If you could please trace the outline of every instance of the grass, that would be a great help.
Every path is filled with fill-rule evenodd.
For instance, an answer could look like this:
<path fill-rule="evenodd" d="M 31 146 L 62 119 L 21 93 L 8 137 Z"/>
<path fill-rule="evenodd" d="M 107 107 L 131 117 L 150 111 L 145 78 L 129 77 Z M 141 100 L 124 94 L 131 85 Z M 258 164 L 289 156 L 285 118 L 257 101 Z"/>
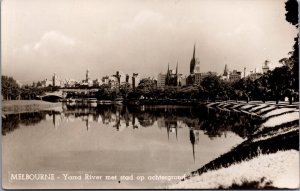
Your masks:
<path fill-rule="evenodd" d="M 39 111 L 43 109 L 47 109 L 56 107 L 60 105 L 60 103 L 53 103 L 40 100 L 12 100 L 8 101 L 2 101 L 2 115 L 17 113 L 24 112 L 30 112 Z"/>

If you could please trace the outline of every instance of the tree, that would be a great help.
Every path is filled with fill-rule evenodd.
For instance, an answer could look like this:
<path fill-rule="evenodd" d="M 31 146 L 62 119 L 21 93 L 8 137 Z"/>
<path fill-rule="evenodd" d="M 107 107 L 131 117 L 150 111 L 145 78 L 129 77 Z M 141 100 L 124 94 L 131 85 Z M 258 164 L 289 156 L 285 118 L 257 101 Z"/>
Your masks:
<path fill-rule="evenodd" d="M 16 80 L 11 77 L 6 76 L 2 76 L 1 82 L 2 90 L 2 94 L 5 100 L 17 99 L 19 97 L 20 93 L 20 88 L 16 81 Z"/>
<path fill-rule="evenodd" d="M 215 101 L 218 95 L 222 95 L 223 90 L 221 80 L 218 76 L 212 74 L 202 79 L 201 84 L 200 84 L 203 88 L 205 93 L 206 93 L 208 101 L 210 98 L 213 101 Z"/>
<path fill-rule="evenodd" d="M 122 96 L 122 97 L 127 98 L 129 92 L 132 91 L 130 84 L 126 82 L 127 83 L 122 84 L 120 87 L 120 92 Z"/>
<path fill-rule="evenodd" d="M 286 15 L 286 20 L 293 25 L 297 25 L 295 26 L 298 27 L 298 4 L 297 0 L 288 0 L 285 4 L 285 8 L 287 12 L 286 11 L 285 17 Z"/>
<path fill-rule="evenodd" d="M 292 95 L 292 94 L 288 92 L 292 92 L 293 83 L 293 79 L 291 77 L 291 72 L 288 67 L 289 66 L 281 66 L 283 67 L 278 67 L 273 70 L 270 74 L 268 81 L 270 86 L 271 92 L 274 97 L 274 98 L 276 101 L 276 103 L 285 96 L 288 96 L 290 100 Z"/>
<path fill-rule="evenodd" d="M 145 78 L 141 80 L 137 88 L 141 93 L 143 96 L 148 97 L 153 97 L 154 95 L 153 93 L 156 88 L 156 84 L 155 81 L 149 78 Z"/>
<path fill-rule="evenodd" d="M 298 33 L 296 38 L 294 38 L 295 43 L 294 43 L 293 47 L 293 51 L 290 52 L 291 57 L 289 59 L 290 62 L 292 67 L 292 75 L 294 79 L 293 88 L 296 92 L 299 92 L 299 43 L 298 41 L 299 37 L 299 33 Z M 285 17 L 286 15 L 286 21 L 292 24 L 293 26 L 294 24 L 297 29 L 298 27 L 298 4 L 297 0 L 288 0 L 285 4 L 285 8 L 287 12 L 286 11 Z"/>

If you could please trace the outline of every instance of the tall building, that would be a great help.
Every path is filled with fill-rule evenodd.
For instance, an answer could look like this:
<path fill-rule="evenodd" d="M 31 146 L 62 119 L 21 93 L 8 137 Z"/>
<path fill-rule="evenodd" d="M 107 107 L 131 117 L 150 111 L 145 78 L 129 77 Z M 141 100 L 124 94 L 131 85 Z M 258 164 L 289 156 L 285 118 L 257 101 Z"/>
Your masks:
<path fill-rule="evenodd" d="M 139 77 L 138 73 L 133 73 L 132 78 L 132 88 L 136 88 L 139 84 L 140 80 L 140 75 Z"/>
<path fill-rule="evenodd" d="M 165 74 L 159 73 L 157 80 L 157 87 L 160 88 L 164 88 L 166 84 L 166 80 L 167 74 Z"/>
<path fill-rule="evenodd" d="M 87 83 L 90 79 L 90 73 L 89 69 L 87 69 L 86 74 L 86 81 Z"/>
<path fill-rule="evenodd" d="M 224 73 L 223 71 L 223 76 L 227 76 L 229 72 L 228 71 L 227 64 L 225 64 Z"/>
<path fill-rule="evenodd" d="M 116 77 L 117 80 L 120 85 L 126 83 L 126 79 L 127 79 L 125 74 L 124 73 L 120 71 L 116 71 L 116 74 L 112 76 Z"/>
<path fill-rule="evenodd" d="M 229 79 L 229 70 L 227 66 L 227 64 L 225 64 L 224 72 L 223 73 L 221 77 L 222 80 L 228 81 Z"/>
<path fill-rule="evenodd" d="M 263 74 L 267 73 L 269 70 L 269 62 L 267 59 L 262 67 L 263 73 Z"/>
<path fill-rule="evenodd" d="M 86 77 L 85 80 L 82 81 L 82 85 L 86 85 L 90 87 L 93 86 L 93 82 L 90 77 L 90 71 L 91 70 L 87 69 L 86 73 Z"/>
<path fill-rule="evenodd" d="M 60 83 L 57 75 L 56 74 L 55 72 L 52 79 L 52 86 L 60 86 Z"/>

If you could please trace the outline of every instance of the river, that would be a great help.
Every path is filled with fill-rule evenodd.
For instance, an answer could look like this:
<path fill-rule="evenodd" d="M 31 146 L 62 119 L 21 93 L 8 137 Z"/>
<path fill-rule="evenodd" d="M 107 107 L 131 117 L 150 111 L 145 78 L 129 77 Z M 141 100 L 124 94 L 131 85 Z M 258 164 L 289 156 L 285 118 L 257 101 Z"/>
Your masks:
<path fill-rule="evenodd" d="M 118 105 L 101 105 L 89 107 L 62 104 L 60 111 L 51 110 L 34 112 L 9 114 L 2 118 L 2 142 L 3 182 L 4 188 L 163 188 L 178 181 L 175 177 L 181 177 L 199 168 L 242 142 L 252 131 L 256 121 L 253 117 L 245 114 L 211 109 L 199 106 L 183 106 L 153 105 L 132 106 Z M 56 180 L 16 180 L 12 174 L 30 174 L 41 173 L 53 173 Z M 102 177 L 101 180 L 94 180 L 90 178 Z"/>

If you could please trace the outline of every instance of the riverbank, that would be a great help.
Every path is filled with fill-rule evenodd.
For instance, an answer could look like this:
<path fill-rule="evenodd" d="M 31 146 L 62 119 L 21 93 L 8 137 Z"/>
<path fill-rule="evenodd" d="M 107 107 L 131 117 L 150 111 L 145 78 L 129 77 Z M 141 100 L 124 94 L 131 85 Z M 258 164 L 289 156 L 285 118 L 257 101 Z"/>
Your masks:
<path fill-rule="evenodd" d="M 177 184 L 169 186 L 171 188 L 195 188 L 202 189 L 235 188 L 251 189 L 258 188 L 288 188 L 292 189 L 299 188 L 299 107 L 297 103 L 292 105 L 282 103 L 277 105 L 271 102 L 267 103 L 251 102 L 252 103 L 226 102 L 208 103 L 206 107 L 229 111 L 241 112 L 262 117 L 262 123 L 255 129 L 253 134 L 248 136 L 245 141 L 228 152 L 222 155 L 193 172 Z"/>
<path fill-rule="evenodd" d="M 40 100 L 10 100 L 8 101 L 2 101 L 2 115 L 17 113 L 28 112 L 34 112 L 47 109 L 57 109 L 60 105 L 61 107 L 61 103 L 53 103 Z"/>

